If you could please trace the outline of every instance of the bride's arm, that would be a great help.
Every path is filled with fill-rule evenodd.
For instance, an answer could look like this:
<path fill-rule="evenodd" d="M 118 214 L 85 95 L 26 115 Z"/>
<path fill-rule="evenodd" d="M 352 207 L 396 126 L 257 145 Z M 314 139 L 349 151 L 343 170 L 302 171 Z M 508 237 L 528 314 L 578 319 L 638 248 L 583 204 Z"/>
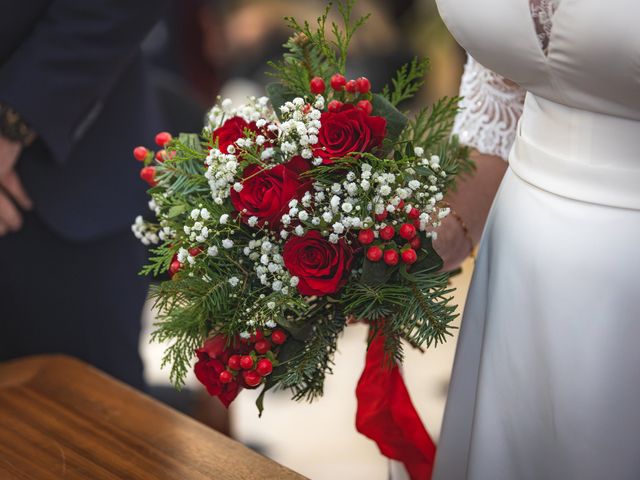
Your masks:
<path fill-rule="evenodd" d="M 449 195 L 447 199 L 455 213 L 446 218 L 438 232 L 438 237 L 434 243 L 435 248 L 445 261 L 445 270 L 452 270 L 465 260 L 472 250 L 471 241 L 475 245 L 479 240 L 496 192 L 507 167 L 507 157 L 515 136 L 517 122 L 522 112 L 524 92 L 519 86 L 487 69 L 475 61 L 472 57 L 468 57 L 461 83 L 460 93 L 463 98 L 460 105 L 462 109 L 456 119 L 453 133 L 458 135 L 462 143 L 473 148 L 472 158 L 475 162 L 477 167 L 474 173 L 459 180 L 457 191 Z"/>

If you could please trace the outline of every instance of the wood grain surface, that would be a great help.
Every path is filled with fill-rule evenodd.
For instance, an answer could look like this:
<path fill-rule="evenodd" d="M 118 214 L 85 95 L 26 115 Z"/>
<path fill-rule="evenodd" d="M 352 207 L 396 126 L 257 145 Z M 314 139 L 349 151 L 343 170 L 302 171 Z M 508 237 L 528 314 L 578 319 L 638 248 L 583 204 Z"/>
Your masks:
<path fill-rule="evenodd" d="M 72 358 L 58 355 L 49 355 L 26 358 L 0 364 L 0 479 L 96 479 L 167 479 L 186 480 L 197 479 L 236 480 L 268 479 L 299 480 L 303 477 L 180 413 L 119 382 L 90 366 Z"/>

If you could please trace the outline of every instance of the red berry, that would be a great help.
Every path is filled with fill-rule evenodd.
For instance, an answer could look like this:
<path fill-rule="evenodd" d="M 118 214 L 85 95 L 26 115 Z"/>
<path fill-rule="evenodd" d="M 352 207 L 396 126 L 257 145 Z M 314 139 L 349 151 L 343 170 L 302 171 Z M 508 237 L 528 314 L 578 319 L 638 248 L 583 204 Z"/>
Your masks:
<path fill-rule="evenodd" d="M 159 132 L 155 137 L 155 141 L 157 145 L 164 148 L 172 139 L 172 137 L 170 133 L 166 132 Z"/>
<path fill-rule="evenodd" d="M 240 361 L 240 365 L 244 370 L 248 370 L 254 367 L 254 359 L 249 355 L 245 355 L 241 357 Z"/>
<path fill-rule="evenodd" d="M 421 240 L 419 236 L 417 235 L 413 237 L 409 243 L 411 247 L 412 248 L 416 250 L 420 248 L 421 246 Z"/>
<path fill-rule="evenodd" d="M 133 155 L 135 159 L 139 161 L 143 161 L 147 158 L 148 151 L 146 148 L 142 146 L 137 146 L 133 151 Z"/>
<path fill-rule="evenodd" d="M 370 229 L 359 230 L 358 239 L 361 244 L 366 245 L 370 244 L 374 241 L 375 235 L 374 237 L 374 232 Z"/>
<path fill-rule="evenodd" d="M 173 277 L 174 274 L 178 272 L 181 267 L 181 263 L 177 260 L 173 260 L 170 265 L 168 272 L 170 277 Z"/>
<path fill-rule="evenodd" d="M 365 77 L 359 77 L 356 81 L 358 91 L 363 94 L 370 92 L 371 88 L 371 84 L 369 80 Z"/>
<path fill-rule="evenodd" d="M 412 207 L 408 214 L 408 217 L 411 219 L 418 219 L 420 215 L 420 211 L 417 208 L 413 207 Z"/>
<path fill-rule="evenodd" d="M 234 379 L 232 373 L 226 370 L 220 372 L 219 377 L 220 382 L 224 384 L 226 384 L 231 383 Z"/>
<path fill-rule="evenodd" d="M 379 262 L 383 255 L 382 249 L 380 247 L 376 246 L 371 246 L 373 247 L 369 247 L 366 254 L 368 259 L 369 260 L 373 262 Z"/>
<path fill-rule="evenodd" d="M 233 370 L 239 370 L 242 368 L 241 363 L 241 356 L 237 354 L 230 356 L 227 362 L 228 367 Z"/>
<path fill-rule="evenodd" d="M 331 77 L 330 82 L 331 88 L 337 91 L 341 91 L 345 86 L 347 82 L 345 77 L 342 75 L 338 73 L 336 73 Z"/>
<path fill-rule="evenodd" d="M 147 167 L 142 168 L 140 172 L 140 178 L 150 185 L 152 187 L 156 186 L 158 184 L 155 180 L 155 167 L 151 166 L 147 166 Z"/>
<path fill-rule="evenodd" d="M 256 370 L 260 376 L 264 377 L 267 376 L 272 373 L 273 369 L 273 365 L 271 361 L 267 359 L 262 359 L 258 361 Z"/>
<path fill-rule="evenodd" d="M 320 77 L 316 77 L 311 78 L 310 85 L 310 89 L 313 94 L 320 94 L 324 93 L 326 88 L 324 80 Z"/>
<path fill-rule="evenodd" d="M 250 338 L 252 342 L 257 342 L 264 339 L 264 335 L 262 331 L 263 330 L 258 330 L 253 334 L 252 334 Z"/>
<path fill-rule="evenodd" d="M 416 229 L 414 225 L 407 223 L 405 223 L 400 227 L 399 234 L 402 238 L 406 240 L 410 240 L 416 236 Z"/>
<path fill-rule="evenodd" d="M 384 240 L 392 240 L 395 235 L 395 230 L 393 226 L 389 225 L 387 225 L 379 231 L 379 233 L 380 237 Z"/>
<path fill-rule="evenodd" d="M 404 200 L 400 200 L 400 202 L 398 204 L 396 208 L 399 210 L 403 210 L 405 206 L 405 204 Z"/>
<path fill-rule="evenodd" d="M 256 342 L 254 346 L 255 351 L 259 354 L 262 355 L 266 354 L 270 349 L 270 344 L 268 340 L 261 340 L 257 342 Z"/>
<path fill-rule="evenodd" d="M 344 104 L 341 102 L 337 100 L 334 100 L 330 101 L 327 107 L 329 111 L 333 113 L 337 113 L 343 108 Z"/>
<path fill-rule="evenodd" d="M 199 255 L 203 251 L 201 247 L 193 247 L 188 250 L 188 251 L 190 255 L 194 257 Z"/>
<path fill-rule="evenodd" d="M 165 159 L 166 151 L 163 149 L 156 152 L 155 157 L 155 159 L 159 162 L 163 163 Z"/>
<path fill-rule="evenodd" d="M 248 387 L 257 387 L 262 382 L 262 378 L 258 372 L 254 370 L 250 370 L 248 371 L 244 371 L 242 375 L 244 380 Z"/>
<path fill-rule="evenodd" d="M 384 209 L 383 213 L 379 214 L 376 214 L 375 217 L 376 221 L 380 222 L 386 219 L 388 215 L 388 211 Z"/>
<path fill-rule="evenodd" d="M 398 252 L 394 249 L 389 249 L 384 252 L 384 261 L 387 265 L 394 266 L 398 264 L 399 260 L 399 256 Z"/>
<path fill-rule="evenodd" d="M 417 256 L 416 251 L 410 248 L 402 252 L 401 257 L 402 255 L 402 261 L 407 264 L 412 264 L 416 262 L 417 260 Z"/>
<path fill-rule="evenodd" d="M 360 100 L 357 104 L 357 108 L 361 110 L 368 115 L 372 114 L 373 108 L 373 107 L 370 101 L 366 100 Z"/>
<path fill-rule="evenodd" d="M 358 90 L 357 84 L 356 80 L 350 80 L 346 83 L 345 87 L 346 91 L 350 93 L 356 93 Z"/>
<path fill-rule="evenodd" d="M 283 330 L 277 329 L 272 332 L 271 336 L 271 340 L 274 344 L 279 345 L 283 344 L 286 340 L 287 339 L 287 335 Z"/>

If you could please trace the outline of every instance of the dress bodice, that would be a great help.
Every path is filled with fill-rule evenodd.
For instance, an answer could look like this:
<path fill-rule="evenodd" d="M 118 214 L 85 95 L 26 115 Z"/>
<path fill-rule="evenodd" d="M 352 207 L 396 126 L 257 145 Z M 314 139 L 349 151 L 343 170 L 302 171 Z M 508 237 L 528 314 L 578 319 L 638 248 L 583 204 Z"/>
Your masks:
<path fill-rule="evenodd" d="M 546 54 L 540 39 L 528 0 L 437 0 L 441 16 L 458 42 L 481 64 L 513 81 L 535 95 L 567 106 L 605 114 L 640 120 L 640 33 L 636 21 L 640 16 L 640 3 L 624 0 L 560 0 L 554 14 Z"/>
<path fill-rule="evenodd" d="M 640 33 L 636 26 L 640 13 L 640 4 L 623 0 L 437 0 L 441 16 L 454 36 L 470 55 L 461 87 L 463 113 L 457 118 L 455 128 L 462 141 L 482 151 L 508 157 L 511 169 L 524 180 L 544 190 L 577 200 L 626 208 L 640 209 L 640 128 Z"/>

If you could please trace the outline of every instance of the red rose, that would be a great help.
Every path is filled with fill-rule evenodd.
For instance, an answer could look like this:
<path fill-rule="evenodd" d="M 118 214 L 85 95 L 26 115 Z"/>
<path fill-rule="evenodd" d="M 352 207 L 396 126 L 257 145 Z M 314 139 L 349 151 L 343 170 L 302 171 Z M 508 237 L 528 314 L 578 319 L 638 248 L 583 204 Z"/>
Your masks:
<path fill-rule="evenodd" d="M 301 295 L 316 295 L 321 296 L 335 293 L 345 284 L 352 264 L 353 254 L 351 247 L 342 239 L 335 244 L 322 237 L 318 231 L 313 230 L 300 237 L 291 237 L 286 243 L 283 250 L 283 257 L 285 265 L 290 274 L 299 277 L 298 290 Z"/>
<path fill-rule="evenodd" d="M 213 141 L 218 141 L 218 149 L 222 152 L 226 154 L 228 153 L 228 147 L 234 144 L 239 139 L 245 137 L 245 131 L 249 130 L 257 133 L 259 130 L 257 127 L 255 122 L 248 123 L 242 118 L 238 116 L 235 116 L 225 121 L 223 125 L 213 131 L 212 136 Z"/>
<path fill-rule="evenodd" d="M 352 152 L 367 152 L 381 144 L 386 134 L 386 119 L 379 116 L 370 116 L 361 110 L 349 104 L 345 104 L 336 112 L 327 111 L 321 114 L 321 127 L 318 134 L 318 142 L 315 146 L 314 155 L 323 159 L 324 164 L 333 164 L 332 158 L 340 158 L 345 157 Z"/>
<path fill-rule="evenodd" d="M 300 177 L 302 173 L 309 169 L 309 165 L 302 157 L 296 156 L 285 164 L 279 164 L 267 170 L 256 164 L 246 167 L 243 172 L 242 190 L 238 192 L 232 187 L 230 191 L 231 201 L 237 211 L 241 213 L 243 221 L 247 221 L 249 217 L 254 216 L 258 218 L 257 226 L 263 226 L 266 221 L 274 228 L 280 225 L 281 216 L 289 211 L 289 202 L 294 198 L 299 199 L 310 187 L 310 179 Z"/>
<path fill-rule="evenodd" d="M 235 399 L 239 392 L 239 385 L 234 381 L 230 383 L 224 384 L 219 380 L 220 372 L 226 370 L 225 364 L 231 352 L 226 346 L 227 342 L 226 337 L 219 335 L 206 341 L 204 345 L 195 351 L 199 359 L 194 367 L 194 371 L 197 378 L 206 388 L 208 392 L 211 396 L 217 396 L 226 407 Z"/>

